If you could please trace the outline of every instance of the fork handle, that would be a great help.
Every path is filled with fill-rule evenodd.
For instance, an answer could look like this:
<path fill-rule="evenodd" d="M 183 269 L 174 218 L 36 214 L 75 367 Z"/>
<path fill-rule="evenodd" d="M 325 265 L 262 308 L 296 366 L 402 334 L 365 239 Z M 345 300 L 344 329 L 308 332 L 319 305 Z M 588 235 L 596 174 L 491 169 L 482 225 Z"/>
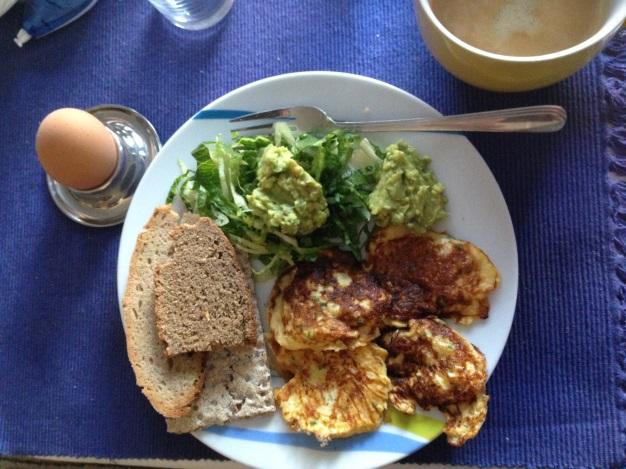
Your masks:
<path fill-rule="evenodd" d="M 492 132 L 554 132 L 560 130 L 565 124 L 567 117 L 566 111 L 562 107 L 554 105 L 541 105 L 467 114 L 437 117 L 363 122 L 336 122 L 337 126 L 346 130 L 368 132 L 415 131 L 439 131 Z"/>

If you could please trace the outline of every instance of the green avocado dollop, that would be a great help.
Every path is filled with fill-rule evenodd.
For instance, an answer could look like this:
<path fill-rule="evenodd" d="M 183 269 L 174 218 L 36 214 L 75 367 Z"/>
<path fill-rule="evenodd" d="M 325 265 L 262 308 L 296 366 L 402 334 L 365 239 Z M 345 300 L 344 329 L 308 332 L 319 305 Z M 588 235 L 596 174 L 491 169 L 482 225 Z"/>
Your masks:
<path fill-rule="evenodd" d="M 444 194 L 444 187 L 429 168 L 430 158 L 420 156 L 415 148 L 402 141 L 391 145 L 386 149 L 380 178 L 375 188 L 368 197 L 368 206 L 378 225 L 383 226 L 403 224 L 416 233 L 423 233 L 440 220 L 446 217 L 445 207 L 447 200 Z"/>
<path fill-rule="evenodd" d="M 262 221 L 266 227 L 272 230 L 277 230 L 286 235 L 295 236 L 308 234 L 320 227 L 325 223 L 329 215 L 328 205 L 323 192 L 322 186 L 293 159 L 293 155 L 287 148 L 280 146 L 268 145 L 260 158 L 257 169 L 258 186 L 246 197 L 252 213 Z"/>

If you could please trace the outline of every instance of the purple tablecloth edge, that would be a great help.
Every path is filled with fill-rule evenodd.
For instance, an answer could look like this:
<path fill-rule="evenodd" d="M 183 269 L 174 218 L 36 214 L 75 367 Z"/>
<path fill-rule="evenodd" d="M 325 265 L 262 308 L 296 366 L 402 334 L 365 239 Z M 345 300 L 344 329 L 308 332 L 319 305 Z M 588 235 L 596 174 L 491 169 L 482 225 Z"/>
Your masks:
<path fill-rule="evenodd" d="M 620 420 L 621 441 L 623 442 L 623 459 L 617 464 L 622 467 L 626 466 L 626 256 L 626 179 L 626 87 L 626 29 L 622 29 L 610 43 L 603 53 L 604 67 L 602 78 L 605 100 L 606 150 L 608 167 L 607 182 L 611 199 L 609 219 L 612 242 L 610 248 L 613 265 L 613 283 L 615 299 L 614 315 L 615 331 L 616 403 Z"/>

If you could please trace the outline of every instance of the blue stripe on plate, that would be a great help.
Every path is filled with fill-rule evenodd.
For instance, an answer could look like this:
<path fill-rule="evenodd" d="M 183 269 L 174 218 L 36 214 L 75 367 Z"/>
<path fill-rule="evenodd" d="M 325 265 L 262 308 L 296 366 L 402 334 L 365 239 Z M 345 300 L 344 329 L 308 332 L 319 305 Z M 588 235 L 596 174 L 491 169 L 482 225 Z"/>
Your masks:
<path fill-rule="evenodd" d="M 231 110 L 226 109 L 222 110 L 203 110 L 197 113 L 193 118 L 195 120 L 203 119 L 207 120 L 226 119 L 231 119 L 245 115 L 251 113 L 251 111 L 239 110 Z"/>
<path fill-rule="evenodd" d="M 322 448 L 319 443 L 314 437 L 301 433 L 270 432 L 244 428 L 227 426 L 223 427 L 217 426 L 205 429 L 204 431 L 229 438 L 267 443 L 300 447 L 316 450 L 329 451 L 368 451 L 402 453 L 407 454 L 423 447 L 425 443 L 396 434 L 381 431 L 364 434 L 344 439 L 333 440 L 326 446 Z"/>

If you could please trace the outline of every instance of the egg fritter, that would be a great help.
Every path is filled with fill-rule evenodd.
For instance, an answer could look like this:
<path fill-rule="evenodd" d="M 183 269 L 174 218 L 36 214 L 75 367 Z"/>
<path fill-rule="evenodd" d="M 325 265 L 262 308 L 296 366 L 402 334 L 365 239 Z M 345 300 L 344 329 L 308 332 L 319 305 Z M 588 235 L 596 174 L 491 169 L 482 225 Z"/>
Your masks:
<path fill-rule="evenodd" d="M 379 335 L 379 327 L 383 313 L 387 308 L 391 298 L 390 294 L 380 287 L 374 276 L 364 270 L 350 255 L 336 251 L 328 251 L 319 256 L 316 261 L 300 263 L 287 271 L 277 280 L 272 291 L 268 307 L 270 329 L 279 345 L 291 350 L 309 349 L 314 350 L 343 350 L 362 346 L 370 342 Z"/>
<path fill-rule="evenodd" d="M 384 348 L 388 351 L 387 370 L 393 386 L 390 395 L 390 401 L 395 408 L 404 413 L 413 414 L 418 406 L 426 410 L 436 406 L 446 415 L 447 423 L 444 429 L 450 444 L 458 446 L 477 434 L 486 416 L 488 397 L 485 393 L 487 372 L 485 356 L 473 345 L 435 316 L 421 319 L 410 320 L 408 329 L 398 329 L 383 335 L 381 341 Z"/>
<path fill-rule="evenodd" d="M 312 434 L 324 445 L 334 438 L 342 438 L 376 429 L 381 424 L 383 415 L 386 409 L 391 384 L 386 372 L 385 360 L 387 353 L 375 344 L 369 344 L 362 347 L 337 352 L 331 351 L 289 350 L 282 348 L 275 349 L 277 363 L 283 371 L 291 372 L 293 376 L 288 382 L 275 392 L 275 400 L 285 419 L 292 429 Z"/>
<path fill-rule="evenodd" d="M 499 285 L 499 275 L 497 269 L 484 252 L 469 242 L 454 239 L 444 234 L 432 232 L 416 234 L 401 226 L 391 226 L 380 230 L 373 236 L 368 247 L 369 256 L 368 267 L 378 279 L 383 287 L 392 294 L 392 303 L 385 316 L 385 323 L 402 327 L 411 319 L 434 315 L 453 319 L 459 323 L 467 325 L 480 318 L 485 320 L 489 311 L 489 294 Z"/>
<path fill-rule="evenodd" d="M 477 396 L 475 400 L 468 403 L 464 402 L 462 403 L 449 405 L 444 408 L 443 412 L 446 417 L 446 424 L 443 430 L 447 437 L 448 442 L 454 446 L 461 446 L 476 436 L 486 418 L 489 396 L 483 393 Z"/>

